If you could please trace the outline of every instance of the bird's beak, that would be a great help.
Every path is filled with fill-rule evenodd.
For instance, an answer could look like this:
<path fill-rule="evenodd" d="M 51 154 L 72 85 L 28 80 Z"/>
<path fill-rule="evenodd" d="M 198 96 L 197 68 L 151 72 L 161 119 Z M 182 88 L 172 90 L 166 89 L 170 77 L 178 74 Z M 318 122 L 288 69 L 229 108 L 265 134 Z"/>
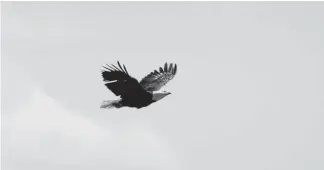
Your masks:
<path fill-rule="evenodd" d="M 171 93 L 172 92 L 167 93 L 170 95 Z"/>

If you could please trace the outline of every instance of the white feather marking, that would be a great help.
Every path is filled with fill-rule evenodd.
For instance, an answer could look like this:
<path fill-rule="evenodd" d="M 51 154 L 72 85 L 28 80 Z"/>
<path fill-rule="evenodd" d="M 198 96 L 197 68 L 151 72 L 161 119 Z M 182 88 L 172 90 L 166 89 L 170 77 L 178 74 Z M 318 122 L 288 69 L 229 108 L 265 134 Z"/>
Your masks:
<path fill-rule="evenodd" d="M 116 80 L 112 80 L 114 81 L 109 81 L 107 82 L 108 84 L 113 83 L 118 81 Z"/>

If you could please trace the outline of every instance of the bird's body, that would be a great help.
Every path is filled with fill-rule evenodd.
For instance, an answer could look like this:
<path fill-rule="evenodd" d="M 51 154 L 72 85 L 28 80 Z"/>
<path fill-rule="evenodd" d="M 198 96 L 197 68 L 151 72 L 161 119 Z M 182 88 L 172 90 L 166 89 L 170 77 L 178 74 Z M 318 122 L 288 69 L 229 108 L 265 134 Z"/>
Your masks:
<path fill-rule="evenodd" d="M 134 78 L 129 75 L 126 69 L 125 65 L 121 66 L 119 62 L 118 63 L 119 68 L 113 65 L 109 66 L 109 65 L 104 66 L 102 72 L 102 76 L 106 87 L 113 92 L 116 96 L 120 96 L 121 99 L 117 100 L 111 100 L 102 102 L 101 108 L 112 108 L 131 107 L 140 108 L 145 107 L 163 98 L 172 93 L 164 91 L 160 91 L 158 90 L 174 77 L 177 71 L 177 67 L 176 63 L 173 67 L 173 64 L 168 65 L 167 62 L 164 66 L 164 68 L 160 67 L 158 72 L 157 70 L 153 71 L 145 77 L 139 82 Z"/>

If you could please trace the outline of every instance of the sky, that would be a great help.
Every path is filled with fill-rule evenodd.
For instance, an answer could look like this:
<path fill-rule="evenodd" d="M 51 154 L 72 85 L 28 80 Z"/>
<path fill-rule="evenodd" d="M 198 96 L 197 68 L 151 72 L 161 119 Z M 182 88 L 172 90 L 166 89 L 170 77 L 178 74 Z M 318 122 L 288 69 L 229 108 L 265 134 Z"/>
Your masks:
<path fill-rule="evenodd" d="M 2 88 L 1 157 L 3 170 L 45 169 L 52 170 L 90 169 L 101 170 L 194 170 L 199 169 L 246 170 L 324 170 L 324 89 L 324 22 L 324 4 L 320 2 L 2 2 L 1 11 L 1 49 Z M 173 93 L 158 102 L 141 109 L 124 108 L 120 109 L 100 109 L 100 105 L 103 100 L 118 99 L 103 84 L 100 71 L 102 64 L 116 64 L 117 60 L 126 65 L 128 72 L 139 80 L 168 61 L 178 64 L 177 76 L 162 89 Z"/>

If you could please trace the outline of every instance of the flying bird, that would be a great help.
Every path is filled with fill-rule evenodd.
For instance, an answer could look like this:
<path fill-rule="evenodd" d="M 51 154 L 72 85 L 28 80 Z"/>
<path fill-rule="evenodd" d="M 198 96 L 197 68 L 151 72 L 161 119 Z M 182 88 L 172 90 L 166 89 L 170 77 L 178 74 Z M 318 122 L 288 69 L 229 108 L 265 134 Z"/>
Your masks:
<path fill-rule="evenodd" d="M 161 88 L 174 78 L 177 72 L 177 65 L 172 63 L 171 64 L 165 63 L 164 67 L 160 67 L 147 75 L 139 82 L 139 81 L 131 76 L 124 65 L 122 66 L 117 60 L 118 66 L 112 65 L 107 64 L 103 66 L 101 71 L 103 80 L 107 88 L 116 95 L 120 97 L 120 99 L 114 100 L 106 100 L 101 104 L 101 108 L 112 108 L 131 107 L 139 109 L 143 107 L 149 106 L 151 104 L 160 100 L 168 95 L 172 93 L 165 91 L 160 91 Z"/>

